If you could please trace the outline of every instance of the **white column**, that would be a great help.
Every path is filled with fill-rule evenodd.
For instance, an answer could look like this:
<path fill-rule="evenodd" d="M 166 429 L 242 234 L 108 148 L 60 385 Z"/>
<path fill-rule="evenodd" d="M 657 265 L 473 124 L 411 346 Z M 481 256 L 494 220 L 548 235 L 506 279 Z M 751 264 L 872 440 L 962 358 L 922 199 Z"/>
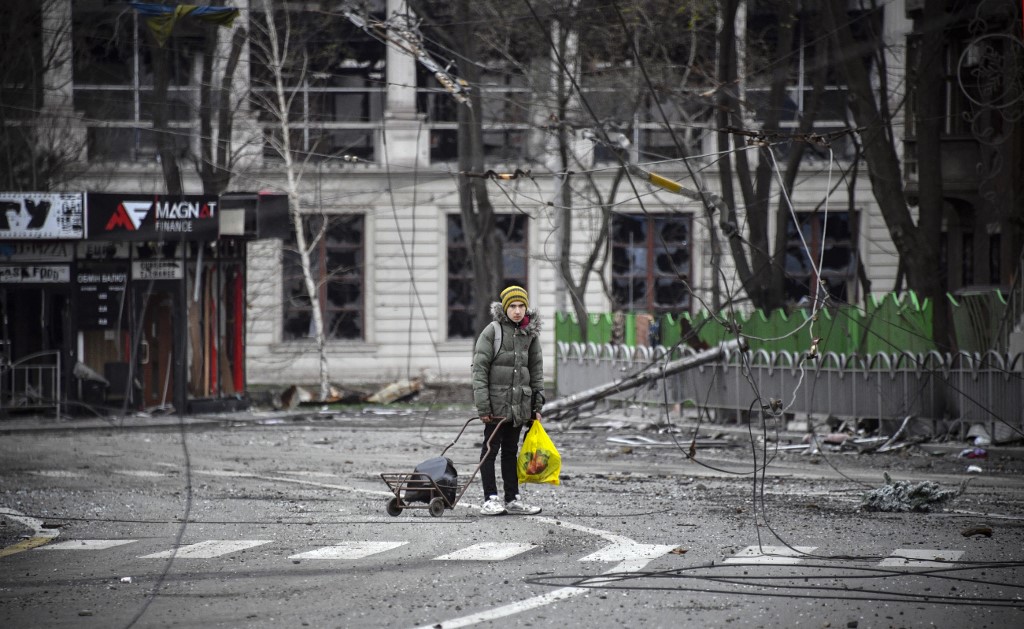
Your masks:
<path fill-rule="evenodd" d="M 424 114 L 418 113 L 416 105 L 416 60 L 410 55 L 389 44 L 386 49 L 386 95 L 383 122 L 382 145 L 378 146 L 377 161 L 396 165 L 425 167 L 429 165 L 429 134 L 425 127 Z M 387 16 L 404 13 L 408 10 L 405 0 L 387 0 Z"/>
<path fill-rule="evenodd" d="M 244 170 L 260 166 L 263 160 L 263 134 L 256 114 L 250 106 L 247 95 L 250 87 L 250 70 L 251 58 L 249 41 L 252 33 L 250 18 L 252 8 L 261 9 L 264 5 L 248 0 L 236 0 L 230 4 L 240 9 L 240 14 L 234 21 L 232 29 L 223 28 L 219 34 L 218 57 L 226 62 L 230 53 L 234 32 L 239 29 L 245 29 L 250 34 L 243 45 L 237 66 L 231 84 L 231 92 L 228 97 L 232 98 L 234 110 L 234 122 L 232 128 L 232 148 L 237 170 Z"/>
<path fill-rule="evenodd" d="M 43 106 L 39 114 L 36 135 L 38 144 L 46 150 L 69 157 L 77 155 L 79 159 L 84 158 L 86 145 L 86 131 L 80 115 L 73 110 L 73 55 L 71 31 L 72 19 L 72 0 L 44 0 L 41 6 L 42 16 L 42 50 L 44 55 L 43 94 Z"/>
<path fill-rule="evenodd" d="M 43 104 L 46 109 L 71 108 L 73 94 L 72 87 L 71 4 L 71 0 L 44 0 L 42 7 L 42 50 L 44 55 L 50 55 L 43 62 L 45 70 L 43 78 Z"/>

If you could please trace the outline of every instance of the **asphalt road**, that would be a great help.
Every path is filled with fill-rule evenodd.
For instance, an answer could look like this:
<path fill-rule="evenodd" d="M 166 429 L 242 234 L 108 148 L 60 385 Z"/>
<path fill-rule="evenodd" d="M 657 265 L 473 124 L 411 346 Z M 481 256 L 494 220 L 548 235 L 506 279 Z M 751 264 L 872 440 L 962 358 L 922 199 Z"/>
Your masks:
<path fill-rule="evenodd" d="M 390 492 L 380 472 L 406 472 L 450 443 L 463 423 L 457 412 L 409 412 L 397 414 L 358 413 L 323 418 L 227 422 L 208 428 L 60 430 L 10 433 L 0 438 L 0 531 L 0 627 L 509 627 L 1024 627 L 1024 477 L 1020 458 L 996 456 L 974 461 L 908 449 L 884 456 L 829 453 L 810 457 L 751 442 L 745 430 L 707 430 L 690 461 L 668 435 L 629 425 L 610 430 L 598 421 L 548 429 L 564 456 L 563 484 L 524 487 L 527 499 L 545 508 L 539 516 L 482 517 L 476 512 L 482 497 L 477 479 L 455 509 L 433 518 L 426 509 L 411 509 L 394 518 L 384 512 Z M 969 477 L 966 493 L 928 513 L 872 513 L 860 507 L 866 491 L 882 487 L 884 470 L 895 479 L 952 490 Z M 448 453 L 464 477 L 474 471 L 481 431 L 475 423 Z M 981 474 L 966 474 L 968 463 L 982 467 Z"/>

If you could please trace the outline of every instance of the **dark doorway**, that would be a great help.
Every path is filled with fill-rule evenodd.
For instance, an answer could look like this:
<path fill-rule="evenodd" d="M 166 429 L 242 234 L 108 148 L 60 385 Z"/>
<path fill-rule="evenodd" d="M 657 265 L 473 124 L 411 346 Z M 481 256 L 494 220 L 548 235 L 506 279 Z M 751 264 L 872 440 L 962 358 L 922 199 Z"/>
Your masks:
<path fill-rule="evenodd" d="M 148 408 L 165 406 L 173 403 L 175 394 L 174 359 L 174 345 L 175 333 L 173 325 L 174 317 L 178 304 L 176 285 L 164 288 L 155 282 L 151 289 L 139 292 L 139 306 L 136 311 L 141 317 L 137 323 L 139 332 L 137 350 L 139 375 L 138 381 L 141 386 L 143 406 Z"/>

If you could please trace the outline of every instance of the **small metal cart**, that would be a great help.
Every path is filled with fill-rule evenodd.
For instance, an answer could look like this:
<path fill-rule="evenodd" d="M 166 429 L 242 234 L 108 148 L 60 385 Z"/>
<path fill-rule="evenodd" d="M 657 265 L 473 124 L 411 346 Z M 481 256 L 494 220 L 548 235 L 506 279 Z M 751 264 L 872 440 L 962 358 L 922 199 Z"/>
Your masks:
<path fill-rule="evenodd" d="M 440 517 L 446 509 L 453 509 L 472 483 L 482 464 L 485 457 L 481 457 L 480 461 L 470 476 L 463 481 L 460 477 L 454 485 L 440 486 L 436 479 L 422 472 L 400 473 L 381 473 L 380 476 L 395 496 L 388 501 L 386 508 L 387 514 L 396 518 L 404 509 L 419 508 L 427 508 L 431 516 Z M 480 418 L 474 417 L 466 422 L 455 438 L 441 453 L 438 457 L 444 457 L 445 453 L 458 441 L 470 423 Z M 487 442 L 487 455 L 489 455 L 493 439 L 501 425 L 507 422 L 509 418 L 501 418 Z M 417 498 L 413 500 L 406 498 L 411 494 Z"/>

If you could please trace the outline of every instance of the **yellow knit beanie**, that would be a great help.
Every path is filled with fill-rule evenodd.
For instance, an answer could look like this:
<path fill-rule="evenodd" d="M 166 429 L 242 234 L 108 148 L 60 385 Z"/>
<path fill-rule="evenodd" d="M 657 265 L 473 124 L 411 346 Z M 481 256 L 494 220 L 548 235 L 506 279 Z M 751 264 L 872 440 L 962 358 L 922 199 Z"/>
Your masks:
<path fill-rule="evenodd" d="M 503 310 L 507 311 L 509 306 L 512 302 L 519 301 L 523 303 L 528 310 L 529 304 L 527 291 L 523 288 L 519 286 L 511 286 L 501 291 L 500 296 Z"/>

